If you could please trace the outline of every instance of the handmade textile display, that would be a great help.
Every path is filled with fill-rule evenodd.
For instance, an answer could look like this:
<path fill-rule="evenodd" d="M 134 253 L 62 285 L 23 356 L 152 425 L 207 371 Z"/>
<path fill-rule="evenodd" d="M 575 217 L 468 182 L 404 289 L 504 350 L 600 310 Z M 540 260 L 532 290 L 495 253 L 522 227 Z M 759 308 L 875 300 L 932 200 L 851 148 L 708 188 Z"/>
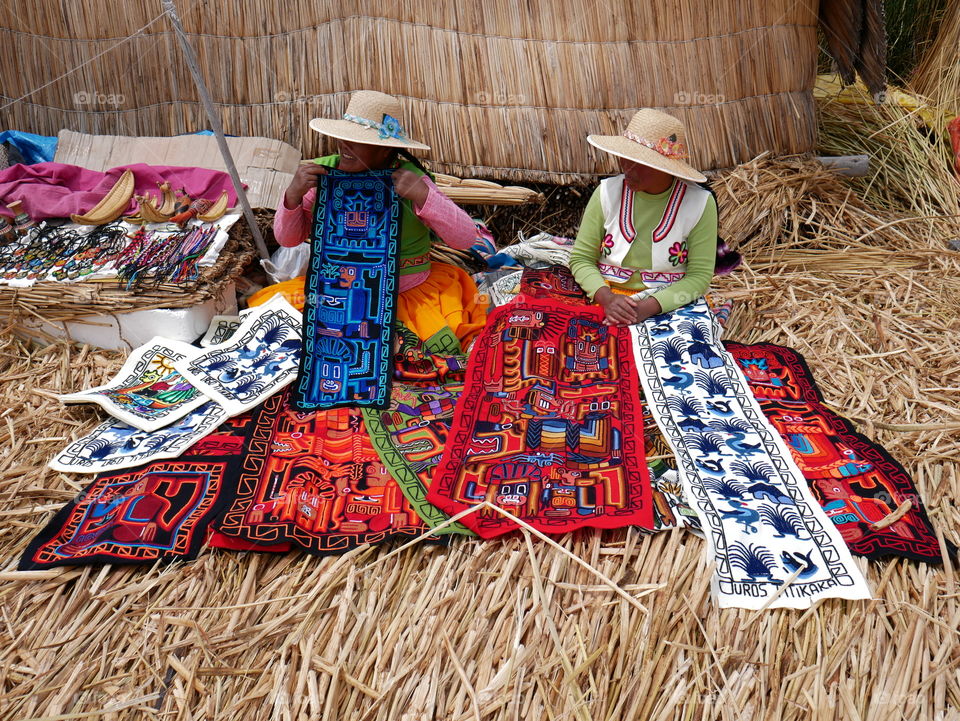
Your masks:
<path fill-rule="evenodd" d="M 196 286 L 202 268 L 215 263 L 229 236 L 228 230 L 239 216 L 235 214 L 223 218 L 212 224 L 194 223 L 185 229 L 163 226 L 150 228 L 120 221 L 93 227 L 74 224 L 60 225 L 43 222 L 12 242 L 0 248 L 0 283 L 16 287 L 29 287 L 40 281 L 59 281 L 63 282 L 117 278 L 123 287 L 135 293 L 169 283 L 184 287 Z"/>
<path fill-rule="evenodd" d="M 521 300 L 495 310 L 473 348 L 463 398 L 458 406 L 444 456 L 436 472 L 427 500 L 451 515 L 484 501 L 508 510 L 545 533 L 560 533 L 586 526 L 606 528 L 634 525 L 652 528 L 654 515 L 644 455 L 639 386 L 630 362 L 630 341 L 626 330 L 602 325 L 602 310 L 545 299 Z M 516 529 L 516 524 L 490 508 L 466 516 L 462 522 L 485 539 Z"/>
<path fill-rule="evenodd" d="M 806 607 L 824 597 L 869 598 L 869 589 L 836 527 L 822 511 L 781 437 L 764 417 L 737 364 L 719 343 L 720 327 L 702 297 L 695 302 L 632 326 L 637 364 L 646 397 L 654 415 L 677 458 L 679 475 L 689 502 L 698 513 L 708 542 L 708 558 L 718 562 L 712 586 L 721 607 Z"/>
<path fill-rule="evenodd" d="M 103 423 L 86 436 L 71 443 L 48 464 L 52 469 L 64 472 L 95 473 L 124 468 L 131 468 L 154 460 L 177 457 L 197 441 L 212 433 L 229 415 L 225 409 L 214 401 L 208 401 L 180 419 L 162 428 L 152 431 L 145 431 L 116 420 Z"/>
<path fill-rule="evenodd" d="M 295 406 L 304 411 L 342 406 L 366 406 L 382 408 L 388 403 L 391 374 L 391 342 L 396 311 L 399 204 L 389 170 L 355 174 L 332 170 L 320 177 L 311 235 L 312 253 L 305 284 L 305 303 L 303 313 L 303 335 L 305 346 L 293 397 Z"/>
<path fill-rule="evenodd" d="M 420 518 L 431 528 L 447 521 L 447 515 L 427 501 L 427 491 L 447 442 L 455 408 L 463 390 L 463 375 L 467 359 L 464 355 L 449 356 L 430 353 L 428 346 L 402 324 L 398 324 L 397 334 L 399 345 L 395 358 L 390 404 L 386 409 L 362 408 L 363 417 L 373 445 L 387 468 Z M 456 533 L 474 535 L 458 522 L 439 530 L 438 534 Z"/>
<path fill-rule="evenodd" d="M 56 566 L 95 563 L 128 564 L 194 558 L 203 544 L 210 522 L 232 498 L 232 487 L 246 432 L 246 423 L 229 421 L 192 447 L 181 458 L 153 462 L 134 469 L 102 474 L 76 498 L 65 506 L 30 543 L 19 563 L 20 570 L 40 569 Z"/>
<path fill-rule="evenodd" d="M 59 396 L 63 403 L 97 403 L 115 418 L 144 431 L 153 431 L 172 423 L 209 400 L 182 376 L 174 367 L 174 363 L 193 353 L 194 348 L 178 342 L 157 337 L 133 351 L 113 380 L 106 384 L 79 392 Z"/>
<path fill-rule="evenodd" d="M 745 345 L 726 342 L 727 348 L 739 365 L 764 414 L 787 442 L 795 460 L 825 512 L 854 553 L 871 558 L 896 555 L 932 563 L 942 563 L 940 546 L 914 483 L 903 467 L 881 447 L 857 432 L 849 422 L 822 405 L 822 397 L 802 356 L 794 350 L 771 344 Z M 908 500 L 911 506 L 899 519 L 891 522 L 884 521 Z"/>
<path fill-rule="evenodd" d="M 340 553 L 365 543 L 377 543 L 396 537 L 413 538 L 428 530 L 405 498 L 401 489 L 384 466 L 365 431 L 359 408 L 345 408 L 301 413 L 289 403 L 287 390 L 268 399 L 256 413 L 237 485 L 237 498 L 213 527 L 222 535 L 260 544 L 292 543 L 314 554 Z"/>
<path fill-rule="evenodd" d="M 300 333 L 301 315 L 280 295 L 276 295 L 268 302 L 253 309 L 243 316 L 242 324 L 226 342 L 207 348 L 177 362 L 174 366 L 186 379 L 224 407 L 230 416 L 252 408 L 291 383 L 296 375 L 302 344 Z"/>

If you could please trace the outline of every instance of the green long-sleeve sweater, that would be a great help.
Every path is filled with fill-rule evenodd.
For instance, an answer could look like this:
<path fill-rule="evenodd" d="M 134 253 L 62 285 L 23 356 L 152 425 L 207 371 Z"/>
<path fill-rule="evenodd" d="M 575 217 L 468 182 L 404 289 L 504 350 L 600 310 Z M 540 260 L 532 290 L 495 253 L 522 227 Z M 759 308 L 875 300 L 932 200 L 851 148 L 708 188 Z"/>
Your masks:
<path fill-rule="evenodd" d="M 684 278 L 657 291 L 656 297 L 663 311 L 673 310 L 694 300 L 706 291 L 713 275 L 716 253 L 718 215 L 715 201 L 712 196 L 707 201 L 702 217 L 686 238 L 688 255 Z M 587 204 L 571 254 L 569 266 L 574 278 L 591 299 L 600 288 L 607 284 L 597 266 L 602 241 L 605 235 L 603 211 L 598 186 Z M 634 192 L 634 226 L 637 232 L 636 239 L 624 260 L 623 267 L 635 269 L 650 269 L 652 260 L 652 231 L 659 224 L 674 186 L 670 185 L 664 192 L 657 194 Z M 616 287 L 638 291 L 643 290 L 645 286 L 638 274 Z"/>

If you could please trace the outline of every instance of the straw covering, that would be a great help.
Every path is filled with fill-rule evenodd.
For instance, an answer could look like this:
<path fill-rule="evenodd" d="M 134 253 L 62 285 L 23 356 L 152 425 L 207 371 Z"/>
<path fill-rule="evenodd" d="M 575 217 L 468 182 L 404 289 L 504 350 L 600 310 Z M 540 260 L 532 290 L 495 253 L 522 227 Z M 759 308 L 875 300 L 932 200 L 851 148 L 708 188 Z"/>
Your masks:
<path fill-rule="evenodd" d="M 599 155 L 582 140 L 589 134 L 618 134 L 638 108 L 658 108 L 682 120 L 691 138 L 690 163 L 701 170 L 732 166 L 767 150 L 790 153 L 812 150 L 816 134 L 811 91 L 815 75 L 817 5 L 777 0 L 744 4 L 740 2 L 614 3 L 598 8 L 585 0 L 525 4 L 496 0 L 480 4 L 415 1 L 399 3 L 296 1 L 279 6 L 259 0 L 241 0 L 227 12 L 215 13 L 209 5 L 181 3 L 180 12 L 227 133 L 278 138 L 303 149 L 304 157 L 317 157 L 331 147 L 307 129 L 311 118 L 342 118 L 353 91 L 371 88 L 399 98 L 402 124 L 429 147 L 434 169 L 464 177 L 490 177 L 509 181 L 566 182 L 612 171 L 616 163 Z M 0 105 L 30 93 L 22 102 L 4 108 L 9 125 L 54 135 L 63 127 L 90 132 L 130 135 L 172 135 L 207 127 L 208 121 L 168 23 L 153 0 L 129 0 L 120 13 L 106 0 L 72 4 L 41 0 L 4 16 L 0 63 L 20 69 L 6 80 Z M 78 71 L 31 94 L 72 67 L 88 62 Z"/>

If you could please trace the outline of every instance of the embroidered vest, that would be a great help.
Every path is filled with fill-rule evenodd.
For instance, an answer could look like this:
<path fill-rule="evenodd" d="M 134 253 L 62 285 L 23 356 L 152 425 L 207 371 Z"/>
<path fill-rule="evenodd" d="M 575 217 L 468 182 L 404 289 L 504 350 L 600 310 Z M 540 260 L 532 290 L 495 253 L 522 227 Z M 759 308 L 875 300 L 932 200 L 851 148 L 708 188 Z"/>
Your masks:
<path fill-rule="evenodd" d="M 400 220 L 399 253 L 397 271 L 400 276 L 430 270 L 429 254 L 431 247 L 431 230 L 417 217 L 412 201 L 400 198 Z M 315 159 L 314 163 L 335 168 L 339 160 L 339 155 L 335 154 Z M 424 173 L 409 161 L 401 161 L 399 168 L 409 170 L 420 176 Z"/>
<path fill-rule="evenodd" d="M 686 238 L 701 218 L 710 193 L 696 184 L 677 179 L 660 220 L 649 236 L 637 238 L 638 232 L 633 223 L 635 193 L 628 187 L 623 174 L 601 181 L 601 203 L 604 219 L 605 233 L 598 260 L 599 270 L 606 280 L 614 284 L 625 283 L 639 273 L 642 281 L 650 289 L 675 282 L 684 276 L 686 265 Z M 652 243 L 651 268 L 637 269 L 624 267 L 624 259 L 635 241 Z"/>

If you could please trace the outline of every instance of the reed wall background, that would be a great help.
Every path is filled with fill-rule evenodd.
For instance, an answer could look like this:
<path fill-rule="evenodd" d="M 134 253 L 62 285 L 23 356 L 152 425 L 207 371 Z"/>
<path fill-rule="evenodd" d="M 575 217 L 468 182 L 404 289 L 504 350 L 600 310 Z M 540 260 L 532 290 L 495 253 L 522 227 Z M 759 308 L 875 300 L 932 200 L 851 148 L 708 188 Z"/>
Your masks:
<path fill-rule="evenodd" d="M 817 5 L 783 0 L 596 3 L 579 0 L 531 3 L 491 0 L 482 3 L 392 2 L 341 2 L 240 0 L 229 3 L 180 0 L 177 4 L 228 134 L 276 137 L 301 148 L 307 157 L 322 152 L 321 139 L 306 126 L 311 117 L 340 115 L 353 89 L 375 88 L 401 97 L 412 133 L 431 145 L 432 168 L 454 174 L 524 181 L 570 182 L 612 170 L 612 163 L 584 142 L 588 132 L 617 133 L 637 107 L 659 107 L 680 117 L 688 126 L 694 163 L 705 169 L 728 167 L 768 150 L 778 153 L 808 152 L 815 142 L 815 117 L 811 89 L 815 79 Z M 208 127 L 207 120 L 170 24 L 157 0 L 87 0 L 82 3 L 36 0 L 0 17 L 0 62 L 6 70 L 0 100 L 2 127 L 55 135 L 62 127 L 95 134 L 172 135 Z"/>

